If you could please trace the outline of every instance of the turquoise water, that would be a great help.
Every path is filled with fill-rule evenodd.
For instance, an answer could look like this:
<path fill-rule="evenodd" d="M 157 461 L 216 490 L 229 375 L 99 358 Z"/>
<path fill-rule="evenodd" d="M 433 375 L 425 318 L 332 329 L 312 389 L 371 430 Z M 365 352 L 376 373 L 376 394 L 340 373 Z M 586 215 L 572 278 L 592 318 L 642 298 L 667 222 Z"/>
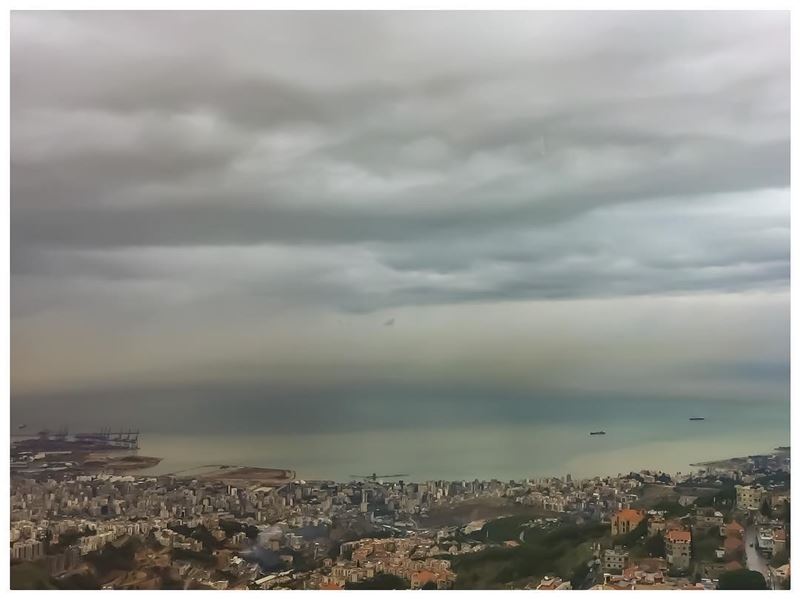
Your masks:
<path fill-rule="evenodd" d="M 347 479 L 351 475 L 404 473 L 413 480 L 492 478 L 505 479 L 571 474 L 580 477 L 618 473 L 645 468 L 687 472 L 693 462 L 769 451 L 776 446 L 789 444 L 789 402 L 581 399 L 538 400 L 524 399 L 430 398 L 413 400 L 398 398 L 377 401 L 344 399 L 276 401 L 237 398 L 213 401 L 184 398 L 168 401 L 69 400 L 12 402 L 13 427 L 24 421 L 32 429 L 65 425 L 73 432 L 103 426 L 141 428 L 141 454 L 162 457 L 164 461 L 150 473 L 171 472 L 207 464 L 237 464 L 295 469 L 299 478 Z M 591 430 L 606 430 L 605 436 L 589 436 Z M 706 417 L 704 422 L 689 422 L 692 416 Z"/>

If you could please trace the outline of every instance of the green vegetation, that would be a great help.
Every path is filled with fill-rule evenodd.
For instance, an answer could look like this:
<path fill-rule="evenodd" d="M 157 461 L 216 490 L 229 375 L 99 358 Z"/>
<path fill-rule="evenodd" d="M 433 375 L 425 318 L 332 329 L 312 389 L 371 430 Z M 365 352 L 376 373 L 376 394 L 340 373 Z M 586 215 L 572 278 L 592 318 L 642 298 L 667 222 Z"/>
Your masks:
<path fill-rule="evenodd" d="M 226 534 L 228 538 L 239 532 L 244 532 L 248 539 L 254 540 L 258 537 L 259 531 L 257 527 L 238 522 L 231 520 L 220 520 L 219 526 Z"/>
<path fill-rule="evenodd" d="M 56 579 L 49 577 L 43 562 L 24 562 L 12 565 L 10 569 L 10 589 L 15 590 L 99 590 L 101 586 L 96 577 L 90 573 L 83 572 L 74 574 Z"/>
<path fill-rule="evenodd" d="M 662 485 L 648 483 L 637 489 L 637 494 L 641 497 L 637 503 L 640 508 L 650 509 L 655 505 L 662 501 L 669 502 L 676 501 L 678 496 L 675 488 Z"/>
<path fill-rule="evenodd" d="M 198 540 L 203 544 L 203 551 L 210 554 L 213 550 L 223 547 L 223 542 L 216 539 L 205 525 L 198 525 L 197 527 L 191 528 L 185 525 L 172 525 L 170 529 L 186 537 Z"/>
<path fill-rule="evenodd" d="M 488 542 L 501 543 L 508 540 L 518 540 L 521 532 L 531 529 L 521 526 L 532 519 L 530 515 L 517 515 L 511 516 L 501 517 L 486 523 L 481 530 L 470 533 L 468 537 L 472 539 L 484 542 Z"/>
<path fill-rule="evenodd" d="M 54 579 L 53 582 L 59 590 L 101 590 L 101 584 L 93 574 L 81 572 L 57 579 Z"/>
<path fill-rule="evenodd" d="M 563 525 L 551 531 L 531 529 L 525 534 L 525 542 L 517 548 L 492 547 L 476 554 L 455 556 L 451 559 L 454 570 L 457 574 L 456 588 L 472 589 L 479 588 L 499 588 L 507 583 L 527 577 L 554 574 L 566 579 L 573 577 L 580 564 L 587 561 L 591 556 L 590 545 L 592 540 L 600 538 L 608 534 L 608 524 L 590 524 L 586 525 Z"/>
<path fill-rule="evenodd" d="M 357 583 L 346 583 L 345 590 L 405 590 L 410 588 L 409 584 L 405 579 L 389 574 L 381 573 L 370 579 Z"/>
<path fill-rule="evenodd" d="M 782 551 L 775 554 L 770 561 L 770 565 L 776 568 L 781 566 L 789 562 L 789 556 L 786 551 Z"/>
<path fill-rule="evenodd" d="M 180 548 L 173 548 L 171 554 L 173 559 L 192 561 L 205 565 L 214 564 L 216 561 L 212 554 L 206 551 L 198 552 L 193 551 Z"/>
<path fill-rule="evenodd" d="M 621 545 L 627 547 L 631 547 L 637 544 L 641 539 L 647 535 L 647 522 L 644 518 L 635 528 L 626 534 L 620 535 L 613 538 L 613 545 Z"/>
<path fill-rule="evenodd" d="M 419 589 L 422 590 L 437 590 L 437 585 L 433 582 L 428 582 Z"/>
<path fill-rule="evenodd" d="M 182 535 L 188 537 L 192 535 L 195 529 L 183 524 L 173 524 L 169 526 L 169 529 Z"/>
<path fill-rule="evenodd" d="M 723 511 L 734 506 L 736 494 L 735 487 L 732 481 L 726 481 L 724 485 L 715 492 L 698 497 L 694 504 L 697 507 L 714 507 L 719 510 Z"/>
<path fill-rule="evenodd" d="M 719 529 L 715 527 L 702 534 L 694 534 L 692 538 L 692 553 L 693 559 L 700 561 L 715 561 L 716 557 L 715 551 L 721 544 L 721 539 L 719 535 Z"/>
<path fill-rule="evenodd" d="M 764 499 L 761 504 L 760 509 L 760 513 L 764 516 L 768 518 L 772 517 L 772 510 L 767 500 L 765 499 Z"/>
<path fill-rule="evenodd" d="M 581 589 L 584 583 L 589 572 L 589 567 L 586 561 L 580 562 L 573 571 L 572 575 L 570 578 L 570 582 L 573 589 Z"/>
<path fill-rule="evenodd" d="M 719 590 L 766 590 L 767 586 L 763 575 L 759 572 L 751 570 L 742 569 L 723 573 L 719 579 Z"/>
<path fill-rule="evenodd" d="M 665 517 L 670 518 L 682 517 L 691 511 L 691 506 L 682 506 L 676 501 L 662 500 L 653 506 L 653 509 L 665 512 Z"/>
<path fill-rule="evenodd" d="M 281 553 L 291 555 L 293 559 L 292 568 L 297 571 L 307 571 L 315 569 L 320 565 L 319 561 L 314 559 L 312 554 L 296 550 L 284 549 Z"/>
<path fill-rule="evenodd" d="M 209 553 L 222 547 L 224 543 L 214 537 L 209 529 L 202 525 L 201 525 L 196 528 L 194 533 L 192 534 L 192 538 L 200 540 L 203 545 L 204 551 Z"/>
<path fill-rule="evenodd" d="M 12 565 L 10 569 L 10 588 L 13 590 L 47 590 L 58 589 L 48 575 L 42 563 L 24 562 L 18 564 Z"/>
<path fill-rule="evenodd" d="M 144 543 L 147 548 L 152 550 L 159 551 L 163 549 L 163 545 L 158 541 L 155 535 L 154 531 L 151 530 L 144 539 Z"/>
<path fill-rule="evenodd" d="M 782 471 L 780 471 L 758 477 L 753 483 L 765 486 L 779 486 L 783 485 L 788 487 L 790 483 L 790 473 Z"/>
<path fill-rule="evenodd" d="M 140 547 L 140 542 L 134 539 L 130 539 L 119 547 L 112 544 L 108 544 L 101 550 L 89 553 L 85 556 L 86 561 L 93 565 L 98 574 L 102 577 L 114 570 L 119 570 L 128 571 L 134 569 L 135 565 L 135 553 Z"/>
<path fill-rule="evenodd" d="M 173 572 L 169 566 L 151 566 L 150 571 L 160 579 L 159 590 L 183 590 L 185 583 L 177 578 L 173 578 Z"/>
<path fill-rule="evenodd" d="M 645 554 L 649 557 L 656 557 L 665 558 L 665 544 L 663 534 L 659 532 L 656 534 L 648 537 L 645 541 L 644 546 Z"/>
<path fill-rule="evenodd" d="M 83 529 L 72 528 L 60 534 L 58 543 L 52 543 L 51 540 L 52 535 L 48 534 L 46 541 L 48 549 L 48 553 L 59 553 L 77 542 L 82 537 L 92 536 L 96 535 L 96 531 L 92 530 L 85 526 Z"/>

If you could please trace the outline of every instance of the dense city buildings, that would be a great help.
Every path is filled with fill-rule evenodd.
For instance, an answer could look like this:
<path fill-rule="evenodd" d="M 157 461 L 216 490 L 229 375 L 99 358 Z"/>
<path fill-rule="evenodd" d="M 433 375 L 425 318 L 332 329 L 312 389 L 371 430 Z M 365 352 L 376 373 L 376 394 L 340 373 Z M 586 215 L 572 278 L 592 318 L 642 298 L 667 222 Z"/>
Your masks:
<path fill-rule="evenodd" d="M 276 470 L 226 468 L 219 475 L 151 476 L 131 473 L 87 472 L 80 474 L 61 466 L 62 455 L 44 452 L 11 477 L 11 543 L 12 577 L 18 587 L 136 589 L 162 588 L 289 589 L 409 588 L 414 589 L 486 588 L 572 589 L 591 588 L 716 588 L 730 571 L 756 570 L 771 589 L 787 586 L 789 578 L 789 452 L 738 463 L 733 470 L 720 463 L 682 475 L 645 471 L 587 479 L 569 477 L 500 481 L 333 481 L 275 480 Z"/>

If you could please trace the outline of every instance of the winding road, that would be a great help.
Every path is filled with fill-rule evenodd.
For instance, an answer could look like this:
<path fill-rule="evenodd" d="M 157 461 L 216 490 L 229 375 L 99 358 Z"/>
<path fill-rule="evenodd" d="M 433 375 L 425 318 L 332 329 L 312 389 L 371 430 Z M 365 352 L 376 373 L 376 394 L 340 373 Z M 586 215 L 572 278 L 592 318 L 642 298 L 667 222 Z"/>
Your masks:
<path fill-rule="evenodd" d="M 746 528 L 744 539 L 745 545 L 746 564 L 748 569 L 761 572 L 767 582 L 768 588 L 774 588 L 769 569 L 769 562 L 757 549 L 757 541 L 758 527 L 751 525 Z"/>

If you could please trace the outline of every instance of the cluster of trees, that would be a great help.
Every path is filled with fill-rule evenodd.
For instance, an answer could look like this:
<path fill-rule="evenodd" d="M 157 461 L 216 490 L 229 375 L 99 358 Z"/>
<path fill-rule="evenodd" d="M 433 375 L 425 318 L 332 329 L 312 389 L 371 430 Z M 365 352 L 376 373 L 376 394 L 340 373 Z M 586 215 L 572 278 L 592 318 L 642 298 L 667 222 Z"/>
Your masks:
<path fill-rule="evenodd" d="M 381 573 L 370 579 L 357 583 L 346 583 L 345 590 L 406 590 L 410 588 L 409 584 L 405 579 L 389 574 Z M 436 583 L 430 582 L 419 588 L 422 590 L 437 590 Z"/>
<path fill-rule="evenodd" d="M 171 553 L 173 559 L 179 559 L 197 562 L 206 566 L 214 564 L 216 560 L 212 553 L 217 549 L 222 548 L 224 543 L 215 538 L 209 529 L 203 525 L 199 525 L 193 528 L 182 524 L 176 524 L 169 527 L 171 530 L 188 538 L 199 540 L 202 544 L 202 549 L 199 551 L 194 551 L 181 548 L 172 548 Z"/>
<path fill-rule="evenodd" d="M 357 583 L 352 583 L 348 582 L 345 586 L 346 590 L 405 590 L 410 588 L 409 584 L 405 579 L 391 574 L 379 573 L 373 578 Z"/>
<path fill-rule="evenodd" d="M 581 589 L 583 586 L 587 576 L 590 570 L 589 566 L 587 562 L 583 561 L 575 568 L 570 578 L 570 582 L 573 589 Z"/>
<path fill-rule="evenodd" d="M 781 566 L 789 562 L 789 556 L 787 551 L 782 551 L 773 555 L 772 559 L 770 561 L 770 565 L 776 568 Z"/>
<path fill-rule="evenodd" d="M 243 523 L 231 520 L 220 520 L 219 526 L 226 534 L 228 538 L 239 532 L 244 532 L 248 539 L 254 540 L 258 537 L 259 531 L 257 527 L 252 525 L 247 525 Z"/>
<path fill-rule="evenodd" d="M 121 570 L 126 571 L 134 569 L 135 565 L 135 554 L 142 544 L 137 540 L 133 538 L 127 540 L 124 544 L 117 546 L 112 543 L 107 544 L 103 549 L 87 554 L 85 558 L 92 565 L 101 577 L 114 570 Z"/>
<path fill-rule="evenodd" d="M 741 569 L 723 573 L 719 579 L 719 584 L 718 588 L 721 590 L 767 590 L 767 585 L 764 576 L 759 572 L 745 569 Z"/>
<path fill-rule="evenodd" d="M 653 476 L 656 483 L 669 484 L 673 481 L 670 475 L 665 473 L 664 473 L 660 473 Z M 623 478 L 638 480 L 637 481 L 644 483 L 644 476 L 636 472 L 632 472 Z"/>
<path fill-rule="evenodd" d="M 532 530 L 525 535 L 525 541 L 522 545 L 512 548 L 491 548 L 475 554 L 452 557 L 453 568 L 458 576 L 456 583 L 458 588 L 480 588 L 503 584 L 524 578 L 554 573 L 564 578 L 580 578 L 581 572 L 574 560 L 576 548 L 586 542 L 608 534 L 608 524 L 593 523 L 584 525 L 565 525 L 548 532 Z"/>
<path fill-rule="evenodd" d="M 663 534 L 659 531 L 657 534 L 647 537 L 644 543 L 644 549 L 649 557 L 665 558 L 665 542 Z"/>
<path fill-rule="evenodd" d="M 193 528 L 180 524 L 170 526 L 170 529 L 186 537 L 198 540 L 203 544 L 203 552 L 210 554 L 215 550 L 223 547 L 224 543 L 214 537 L 208 528 L 201 524 Z"/>
<path fill-rule="evenodd" d="M 50 554 L 61 552 L 70 546 L 73 545 L 82 537 L 95 536 L 97 532 L 87 526 L 81 529 L 77 528 L 72 528 L 61 533 L 57 543 L 52 543 L 53 535 L 49 530 L 46 532 L 44 540 L 46 552 Z"/>
<path fill-rule="evenodd" d="M 784 485 L 789 486 L 791 480 L 789 472 L 779 471 L 758 477 L 754 482 L 757 484 L 764 486 L 773 486 Z"/>
<path fill-rule="evenodd" d="M 785 500 L 778 506 L 772 506 L 765 498 L 762 502 L 759 510 L 762 515 L 769 518 L 773 518 L 774 517 L 782 519 L 787 525 L 790 524 L 790 519 L 791 511 L 789 502 Z"/>
<path fill-rule="evenodd" d="M 627 547 L 633 546 L 634 545 L 647 535 L 647 520 L 643 519 L 634 529 L 625 534 L 614 537 L 613 542 L 614 545 L 621 545 Z"/>
<path fill-rule="evenodd" d="M 91 573 L 87 572 L 80 572 L 53 580 L 53 584 L 60 590 L 101 590 L 101 585 L 97 578 Z"/>
<path fill-rule="evenodd" d="M 722 488 L 715 493 L 698 497 L 694 504 L 697 507 L 718 507 L 716 508 L 732 507 L 735 501 L 736 495 L 735 487 L 732 482 L 729 484 L 723 484 Z"/>
<path fill-rule="evenodd" d="M 204 551 L 198 552 L 180 548 L 173 548 L 171 554 L 173 559 L 192 561 L 198 562 L 204 565 L 209 565 L 214 564 L 216 560 L 213 555 L 209 552 Z"/>
<path fill-rule="evenodd" d="M 666 517 L 671 518 L 680 517 L 685 515 L 690 512 L 691 508 L 688 506 L 681 506 L 677 501 L 663 500 L 655 504 L 652 509 L 664 512 Z"/>

